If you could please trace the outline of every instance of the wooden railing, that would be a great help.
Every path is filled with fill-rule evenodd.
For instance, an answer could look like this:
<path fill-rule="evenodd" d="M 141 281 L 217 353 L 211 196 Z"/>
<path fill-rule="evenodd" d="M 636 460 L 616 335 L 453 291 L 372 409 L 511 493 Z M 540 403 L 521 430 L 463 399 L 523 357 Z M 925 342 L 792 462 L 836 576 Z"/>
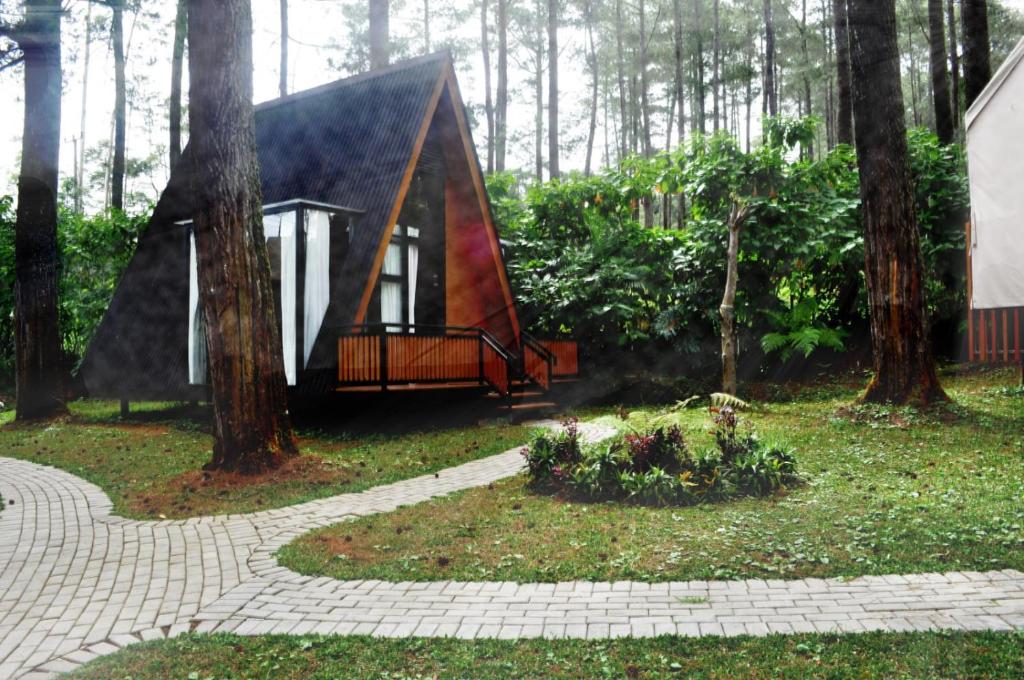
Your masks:
<path fill-rule="evenodd" d="M 534 383 L 546 391 L 550 389 L 552 380 L 554 357 L 540 342 L 527 333 L 521 333 L 522 349 L 521 355 L 522 363 L 521 369 L 524 378 Z"/>
<path fill-rule="evenodd" d="M 378 385 L 385 390 L 392 384 L 464 382 L 473 381 L 489 385 L 503 396 L 508 396 L 518 359 L 482 328 L 417 325 L 386 326 L 382 323 L 338 328 L 338 383 L 344 386 Z"/>
<path fill-rule="evenodd" d="M 579 376 L 578 355 L 578 349 L 576 341 L 562 340 L 542 340 L 538 343 L 545 348 L 553 356 L 552 371 L 552 377 L 575 377 Z"/>
<path fill-rule="evenodd" d="M 988 362 L 1017 363 L 1023 360 L 1021 338 L 1024 327 L 1024 308 L 982 309 L 968 309 L 968 360 L 975 362 Z"/>

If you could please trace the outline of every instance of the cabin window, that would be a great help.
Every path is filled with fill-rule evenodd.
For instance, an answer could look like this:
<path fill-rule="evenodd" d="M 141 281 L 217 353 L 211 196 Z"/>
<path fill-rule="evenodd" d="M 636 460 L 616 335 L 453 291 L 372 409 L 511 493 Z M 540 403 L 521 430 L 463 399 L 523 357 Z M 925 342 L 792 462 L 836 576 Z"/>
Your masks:
<path fill-rule="evenodd" d="M 416 332 L 412 327 L 416 322 L 415 312 L 417 283 L 419 268 L 419 247 L 417 241 L 420 229 L 400 226 L 395 227 L 394 237 L 387 247 L 380 275 L 380 320 L 388 332 L 401 332 L 405 326 L 408 332 Z"/>

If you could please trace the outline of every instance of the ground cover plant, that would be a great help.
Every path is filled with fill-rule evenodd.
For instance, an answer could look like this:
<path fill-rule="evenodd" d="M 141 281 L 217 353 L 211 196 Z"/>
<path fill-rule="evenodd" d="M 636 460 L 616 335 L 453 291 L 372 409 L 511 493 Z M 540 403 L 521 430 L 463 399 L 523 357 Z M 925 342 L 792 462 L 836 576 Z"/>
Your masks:
<path fill-rule="evenodd" d="M 740 432 L 740 418 L 732 406 L 713 407 L 715 448 L 703 448 L 692 456 L 679 424 L 649 426 L 603 442 L 587 445 L 580 442 L 577 420 L 565 420 L 561 432 L 540 431 L 524 450 L 530 482 L 536 490 L 548 490 L 590 500 L 618 499 L 657 506 L 686 505 L 746 495 L 763 496 L 782 489 L 785 484 L 796 482 L 796 461 L 792 452 L 784 447 L 765 443 L 752 432 Z M 658 419 L 675 415 L 669 412 Z"/>
<path fill-rule="evenodd" d="M 327 429 L 308 427 L 298 429 L 298 441 L 303 454 L 274 471 L 253 477 L 201 470 L 209 459 L 212 445 L 207 408 L 163 403 L 133 404 L 131 417 L 120 419 L 117 402 L 84 400 L 70 403 L 70 419 L 31 425 L 10 424 L 13 412 L 0 413 L 0 454 L 64 469 L 98 485 L 112 498 L 116 514 L 143 519 L 176 518 L 210 514 L 239 513 L 284 506 L 375 486 L 428 473 L 507 450 L 524 443 L 532 428 L 498 420 L 444 425 L 448 420 L 438 416 L 435 425 L 389 434 L 354 429 L 354 422 Z"/>
<path fill-rule="evenodd" d="M 941 677 L 1010 678 L 1024 675 L 1024 641 L 1020 634 L 976 633 L 871 633 L 845 636 L 813 635 L 725 638 L 688 638 L 668 637 L 598 641 L 566 640 L 534 640 L 522 641 L 430 639 L 379 639 L 362 637 L 190 635 L 171 640 L 140 644 L 90 663 L 69 675 L 76 680 L 98 679 L 190 678 L 195 680 L 268 677 L 277 679 L 360 678 L 669 678 L 788 678 Z"/>
<path fill-rule="evenodd" d="M 753 415 L 762 436 L 782 439 L 799 452 L 802 484 L 766 498 L 744 498 L 680 508 L 580 501 L 534 490 L 525 475 L 396 511 L 341 524 L 305 535 L 279 551 L 281 563 L 304 573 L 356 579 L 377 578 L 394 581 L 444 579 L 537 581 L 638 579 L 652 581 L 715 578 L 842 576 L 1024 567 L 1024 395 L 1004 388 L 1017 382 L 1015 371 L 946 373 L 943 378 L 957 404 L 923 412 L 911 408 L 851 407 L 865 379 L 856 373 L 816 387 L 791 390 L 776 388 L 776 402 L 762 405 Z M 707 436 L 706 411 L 698 408 L 681 411 L 677 423 L 690 441 Z M 604 422 L 638 429 L 658 412 L 640 409 L 624 421 L 612 414 Z"/>

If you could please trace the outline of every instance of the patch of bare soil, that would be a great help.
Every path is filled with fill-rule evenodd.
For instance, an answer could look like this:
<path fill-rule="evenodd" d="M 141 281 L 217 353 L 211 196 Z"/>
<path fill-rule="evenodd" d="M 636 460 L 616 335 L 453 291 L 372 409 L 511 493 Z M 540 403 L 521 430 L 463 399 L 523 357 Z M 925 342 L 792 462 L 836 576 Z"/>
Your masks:
<path fill-rule="evenodd" d="M 157 517 L 175 517 L 244 511 L 231 503 L 234 498 L 245 497 L 248 505 L 263 506 L 267 501 L 259 492 L 266 490 L 266 497 L 272 497 L 277 489 L 287 486 L 293 489 L 297 486 L 345 485 L 352 473 L 329 464 L 317 456 L 305 454 L 289 459 L 279 468 L 255 475 L 218 471 L 192 470 L 170 478 L 158 488 L 141 491 L 132 498 L 130 504 L 135 511 Z"/>

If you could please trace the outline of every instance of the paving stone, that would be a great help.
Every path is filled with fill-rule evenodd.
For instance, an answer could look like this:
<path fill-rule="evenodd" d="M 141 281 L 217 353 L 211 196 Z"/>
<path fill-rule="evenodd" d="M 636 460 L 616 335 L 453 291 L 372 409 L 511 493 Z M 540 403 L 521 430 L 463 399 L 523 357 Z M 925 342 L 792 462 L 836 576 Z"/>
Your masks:
<path fill-rule="evenodd" d="M 111 502 L 98 487 L 61 470 L 0 456 L 0 495 L 16 502 L 0 513 L 0 677 L 48 677 L 74 669 L 80 663 L 139 641 L 172 637 L 191 630 L 255 635 L 270 632 L 476 638 L 597 638 L 663 635 L 757 635 L 822 631 L 858 632 L 868 630 L 1024 630 L 1024 573 L 1014 570 L 876 576 L 853 579 L 702 581 L 650 584 L 641 582 L 530 584 L 507 582 L 390 583 L 372 580 L 344 582 L 298 575 L 276 564 L 275 551 L 309 530 L 490 483 L 521 472 L 523 461 L 518 449 L 429 475 L 289 507 L 248 514 L 143 522 L 113 516 Z M 611 433 L 586 424 L 581 427 L 589 440 L 597 440 Z"/>

